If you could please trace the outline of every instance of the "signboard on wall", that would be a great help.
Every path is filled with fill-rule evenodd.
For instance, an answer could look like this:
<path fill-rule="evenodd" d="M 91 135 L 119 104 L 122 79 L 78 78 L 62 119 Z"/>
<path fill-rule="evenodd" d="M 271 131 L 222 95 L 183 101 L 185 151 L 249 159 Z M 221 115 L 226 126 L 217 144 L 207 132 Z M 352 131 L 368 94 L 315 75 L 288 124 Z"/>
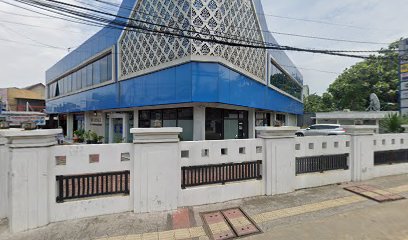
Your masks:
<path fill-rule="evenodd" d="M 405 39 L 400 42 L 400 44 L 399 48 L 400 52 L 399 60 L 400 86 L 400 106 L 401 114 L 406 115 L 408 115 L 408 39 Z"/>
<path fill-rule="evenodd" d="M 45 114 L 43 115 L 38 115 L 18 114 L 8 114 L 7 112 L 3 112 L 2 116 L 8 123 L 9 121 L 10 126 L 21 126 L 22 123 L 27 122 L 32 122 L 36 123 L 37 126 L 42 126 L 46 125 L 46 118 Z"/>
<path fill-rule="evenodd" d="M 100 126 L 102 125 L 102 116 L 93 116 L 89 119 L 91 119 L 91 125 Z"/>

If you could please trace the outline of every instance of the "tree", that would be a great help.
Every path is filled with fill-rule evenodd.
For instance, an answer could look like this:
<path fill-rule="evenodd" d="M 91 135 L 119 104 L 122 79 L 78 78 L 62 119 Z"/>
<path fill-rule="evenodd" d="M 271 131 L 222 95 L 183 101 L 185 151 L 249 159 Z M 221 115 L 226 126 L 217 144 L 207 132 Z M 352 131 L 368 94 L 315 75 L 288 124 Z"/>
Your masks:
<path fill-rule="evenodd" d="M 324 96 L 320 96 L 315 93 L 310 95 L 304 99 L 305 111 L 306 112 L 324 112 L 333 111 L 332 100 L 331 94 L 325 93 L 322 95 Z"/>
<path fill-rule="evenodd" d="M 375 93 L 380 99 L 382 110 L 398 110 L 398 86 L 399 82 L 398 69 L 398 52 L 397 52 L 399 41 L 398 41 L 391 44 L 388 48 L 388 50 L 382 50 L 380 56 L 371 56 L 370 58 L 358 63 L 346 70 L 329 86 L 328 91 L 332 98 L 332 105 L 334 109 L 339 110 L 348 109 L 356 111 L 364 111 L 369 104 L 369 97 L 371 93 Z"/>

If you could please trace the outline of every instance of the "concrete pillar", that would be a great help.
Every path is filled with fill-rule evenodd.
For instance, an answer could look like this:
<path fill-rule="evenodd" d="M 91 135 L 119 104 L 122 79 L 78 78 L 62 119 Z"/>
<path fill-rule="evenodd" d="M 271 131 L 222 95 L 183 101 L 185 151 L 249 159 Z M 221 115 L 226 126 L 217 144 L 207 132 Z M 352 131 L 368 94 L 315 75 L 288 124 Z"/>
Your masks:
<path fill-rule="evenodd" d="M 9 149 L 9 187 L 8 208 L 9 226 L 11 232 L 19 232 L 47 225 L 49 222 L 48 202 L 49 198 L 48 184 L 49 180 L 48 171 L 48 161 L 50 158 L 50 147 L 57 144 L 56 136 L 62 132 L 60 128 L 50 130 L 18 131 L 8 131 L 0 133 L 5 138 L 7 138 L 7 145 Z"/>
<path fill-rule="evenodd" d="M 193 127 L 194 125 L 194 132 L 193 137 L 194 141 L 200 141 L 205 140 L 205 121 L 206 117 L 205 115 L 206 107 L 202 106 L 194 106 L 193 120 L 194 122 Z"/>
<path fill-rule="evenodd" d="M 124 114 L 123 121 L 123 127 L 122 138 L 124 143 L 126 143 L 128 139 L 129 133 L 130 135 L 129 122 L 129 114 Z"/>
<path fill-rule="evenodd" d="M 255 109 L 250 109 L 248 112 L 248 138 L 255 138 L 255 121 L 256 123 Z"/>
<path fill-rule="evenodd" d="M 133 128 L 139 128 L 139 110 L 134 110 L 134 115 L 133 120 L 134 118 Z"/>
<path fill-rule="evenodd" d="M 8 212 L 8 178 L 9 166 L 8 149 L 6 145 L 7 141 L 8 140 L 0 135 L 0 204 L 0 219 L 2 219 L 8 217 L 7 210 Z M 0 134 L 5 131 L 10 131 L 8 130 L 0 130 Z"/>
<path fill-rule="evenodd" d="M 258 137 L 264 139 L 264 149 L 265 159 L 263 168 L 264 168 L 263 176 L 265 176 L 265 193 L 268 195 L 272 195 L 293 192 L 295 189 L 295 177 L 296 173 L 295 164 L 295 132 L 300 129 L 297 127 L 257 127 Z"/>
<path fill-rule="evenodd" d="M 85 131 L 91 130 L 91 119 L 93 112 L 85 112 L 84 115 L 84 125 Z"/>
<path fill-rule="evenodd" d="M 67 137 L 68 139 L 72 139 L 73 137 L 73 133 L 74 129 L 73 131 L 74 115 L 72 113 L 68 113 L 70 114 L 67 114 Z"/>
<path fill-rule="evenodd" d="M 181 161 L 179 141 L 179 135 L 183 130 L 180 128 L 134 128 L 130 130 L 133 135 L 135 161 L 133 170 L 134 182 L 134 213 L 140 213 L 164 211 L 177 209 L 179 194 L 181 186 Z"/>
<path fill-rule="evenodd" d="M 107 119 L 109 126 L 108 124 L 108 128 L 109 136 L 108 143 L 113 143 L 113 139 L 114 135 L 113 137 L 114 133 L 113 118 L 112 114 L 111 113 L 108 119 Z"/>
<path fill-rule="evenodd" d="M 371 178 L 370 174 L 374 166 L 374 155 L 373 136 L 377 126 L 373 126 L 359 125 L 353 126 L 343 126 L 347 133 L 347 134 L 351 135 L 351 143 L 350 141 L 351 152 L 349 161 L 350 161 L 349 165 L 351 170 L 352 176 L 352 181 L 360 181 L 367 180 Z"/>

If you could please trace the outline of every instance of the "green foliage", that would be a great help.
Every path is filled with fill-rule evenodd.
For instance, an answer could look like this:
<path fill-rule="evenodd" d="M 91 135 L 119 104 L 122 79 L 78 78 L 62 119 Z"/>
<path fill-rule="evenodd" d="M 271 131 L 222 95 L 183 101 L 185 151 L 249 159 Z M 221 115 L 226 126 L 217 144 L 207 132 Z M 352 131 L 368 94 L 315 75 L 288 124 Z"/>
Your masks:
<path fill-rule="evenodd" d="M 332 110 L 338 110 L 349 109 L 353 111 L 365 111 L 370 102 L 369 97 L 371 93 L 377 94 L 381 104 L 381 110 L 386 111 L 399 110 L 398 99 L 398 86 L 399 82 L 398 69 L 398 52 L 397 52 L 399 41 L 390 44 L 389 49 L 384 49 L 379 56 L 371 56 L 370 58 L 356 64 L 343 72 L 329 87 L 327 91 L 323 96 L 321 101 L 312 101 L 309 103 L 318 105 L 307 106 L 307 109 L 313 109 L 313 112 Z"/>
<path fill-rule="evenodd" d="M 306 112 L 325 112 L 332 111 L 334 110 L 332 102 L 332 97 L 330 94 L 324 93 L 323 96 L 318 96 L 320 95 L 314 94 L 310 95 L 304 99 L 305 111 Z"/>
<path fill-rule="evenodd" d="M 85 136 L 84 138 L 85 132 L 85 130 L 81 129 L 77 130 L 76 130 L 72 133 L 78 138 L 78 142 L 80 142 L 80 143 L 85 141 Z"/>
<path fill-rule="evenodd" d="M 384 119 L 380 121 L 380 128 L 381 132 L 388 133 L 399 133 L 404 132 L 404 128 L 402 126 L 403 124 L 407 124 L 408 123 L 408 119 L 407 117 L 403 117 L 396 113 L 392 114 L 390 114 Z"/>

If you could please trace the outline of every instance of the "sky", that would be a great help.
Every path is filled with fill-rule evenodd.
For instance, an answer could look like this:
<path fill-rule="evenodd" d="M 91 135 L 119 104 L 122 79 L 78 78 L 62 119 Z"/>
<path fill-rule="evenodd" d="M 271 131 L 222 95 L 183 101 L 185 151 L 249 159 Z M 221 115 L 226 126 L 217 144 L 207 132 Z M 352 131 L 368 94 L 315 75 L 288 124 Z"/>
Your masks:
<path fill-rule="evenodd" d="M 408 29 L 406 23 L 406 0 L 367 0 L 363 1 L 353 0 L 284 0 L 262 0 L 265 14 L 270 31 L 348 40 L 381 43 L 383 44 L 364 44 L 321 40 L 274 34 L 274 36 L 281 45 L 305 48 L 351 50 L 377 50 L 402 37 L 408 37 Z M 23 87 L 45 81 L 45 71 L 68 53 L 68 49 L 72 49 L 79 45 L 96 32 L 99 28 L 86 26 L 46 17 L 10 6 L 0 1 L 0 88 L 7 87 Z M 307 53 L 287 52 L 289 56 L 303 74 L 305 84 L 309 85 L 310 93 L 322 94 L 335 79 L 347 68 L 362 60 L 356 59 Z M 283 17 L 311 20 L 315 22 L 288 19 Z M 4 0 L 11 3 L 15 2 L 11 0 Z M 316 22 L 331 23 L 326 24 Z"/>

